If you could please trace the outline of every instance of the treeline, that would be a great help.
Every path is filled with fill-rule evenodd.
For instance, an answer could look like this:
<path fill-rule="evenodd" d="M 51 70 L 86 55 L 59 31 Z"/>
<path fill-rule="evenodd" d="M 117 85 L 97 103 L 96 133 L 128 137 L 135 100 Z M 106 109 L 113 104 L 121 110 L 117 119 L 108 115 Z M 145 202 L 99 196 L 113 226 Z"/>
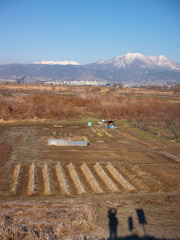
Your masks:
<path fill-rule="evenodd" d="M 157 129 L 157 133 L 159 136 L 160 130 L 166 128 L 178 129 L 180 121 L 180 103 L 176 102 L 164 101 L 156 99 L 142 98 L 137 98 L 133 95 L 125 98 L 113 92 L 110 94 L 106 93 L 102 94 L 98 91 L 96 92 L 86 92 L 83 94 L 71 96 L 63 96 L 58 94 L 42 93 L 44 94 L 31 95 L 12 100 L 8 99 L 0 101 L 0 118 L 4 120 L 17 119 L 31 119 L 35 118 L 44 119 L 64 119 L 79 118 L 85 113 L 97 118 L 103 119 L 124 120 L 130 121 L 135 127 L 139 127 L 145 130 L 149 128 L 149 126 L 153 126 Z"/>

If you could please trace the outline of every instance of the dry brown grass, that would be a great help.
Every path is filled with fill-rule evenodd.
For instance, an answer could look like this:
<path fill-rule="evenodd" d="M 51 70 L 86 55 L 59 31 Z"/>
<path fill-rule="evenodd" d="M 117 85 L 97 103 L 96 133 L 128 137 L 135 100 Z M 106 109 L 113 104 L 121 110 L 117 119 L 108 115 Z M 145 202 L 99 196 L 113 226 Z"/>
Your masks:
<path fill-rule="evenodd" d="M 106 185 L 110 191 L 114 193 L 118 193 L 119 191 L 119 190 L 116 185 L 106 173 L 103 169 L 99 163 L 96 163 L 96 165 L 94 165 L 94 167 L 97 173 L 102 180 Z"/>
<path fill-rule="evenodd" d="M 55 232 L 56 236 L 60 237 L 60 239 L 66 239 L 67 235 L 70 235 L 70 239 L 84 239 L 84 235 L 88 235 L 88 231 L 96 229 L 98 227 L 94 224 L 97 222 L 97 217 L 94 210 L 92 209 L 87 206 L 82 210 L 79 209 L 80 213 L 78 217 L 72 219 L 68 219 L 66 223 L 62 223 L 58 225 Z"/>
<path fill-rule="evenodd" d="M 20 175 L 22 170 L 22 166 L 23 165 L 19 164 L 15 166 L 13 173 L 13 182 L 12 187 L 10 191 L 11 193 L 15 194 L 17 193 L 18 183 L 19 185 Z"/>
<path fill-rule="evenodd" d="M 155 186 L 156 191 L 163 191 L 165 190 L 162 184 L 157 178 L 156 176 L 152 175 L 148 172 L 144 172 L 139 166 L 136 165 L 132 167 L 132 170 L 138 175 L 142 177 L 145 181 L 150 183 L 152 186 L 152 182 Z"/>
<path fill-rule="evenodd" d="M 69 172 L 71 179 L 72 179 L 78 194 L 80 195 L 85 194 L 86 194 L 86 190 L 85 190 L 84 186 L 80 180 L 80 179 L 73 164 L 71 163 L 67 166 L 69 171 Z"/>
<path fill-rule="evenodd" d="M 56 174 L 58 179 L 59 185 L 61 189 L 63 195 L 70 195 L 69 187 L 66 179 L 61 165 L 60 164 L 59 162 L 55 167 L 56 171 Z"/>
<path fill-rule="evenodd" d="M 48 195 L 52 195 L 52 187 L 50 179 L 49 169 L 47 164 L 44 164 L 43 167 L 42 171 L 43 173 L 44 187 L 44 194 L 48 196 Z"/>
<path fill-rule="evenodd" d="M 20 203 L 7 203 L 6 208 L 8 210 L 3 210 L 3 212 L 9 212 L 6 214 L 1 214 L 0 219 L 0 239 L 5 240 L 21 240 L 50 240 L 54 239 L 58 240 L 63 239 L 102 239 L 102 235 L 103 232 L 101 228 L 97 227 L 97 214 L 96 207 L 92 204 L 83 204 L 76 202 L 71 201 L 62 203 L 58 202 L 40 203 L 36 204 L 34 203 L 26 203 L 21 205 Z M 17 206 L 19 210 L 20 206 L 22 211 L 17 213 Z M 48 221 L 44 221 L 44 220 L 50 213 Z M 97 234 L 101 233 L 101 238 Z"/>
<path fill-rule="evenodd" d="M 32 195 L 36 193 L 37 175 L 36 177 L 36 168 L 34 163 L 32 163 L 29 169 L 29 174 L 28 189 L 28 195 Z"/>
<path fill-rule="evenodd" d="M 135 185 L 137 189 L 141 191 L 141 190 L 145 192 L 149 192 L 151 191 L 149 187 L 146 184 L 146 183 L 139 178 L 138 178 L 136 174 L 129 169 L 126 168 L 128 167 L 121 167 L 121 171 L 125 177 L 127 177 L 133 184 L 134 185 Z"/>
<path fill-rule="evenodd" d="M 88 164 L 84 163 L 81 165 L 81 169 L 83 173 L 90 185 L 92 189 L 95 193 L 99 193 L 99 194 L 103 193 L 103 191 L 100 187 L 97 181 L 93 175 L 91 171 L 87 165 Z"/>
<path fill-rule="evenodd" d="M 120 174 L 121 173 L 117 171 L 111 163 L 109 163 L 106 167 L 113 177 L 122 185 L 124 189 L 129 191 L 133 191 L 136 189 Z"/>

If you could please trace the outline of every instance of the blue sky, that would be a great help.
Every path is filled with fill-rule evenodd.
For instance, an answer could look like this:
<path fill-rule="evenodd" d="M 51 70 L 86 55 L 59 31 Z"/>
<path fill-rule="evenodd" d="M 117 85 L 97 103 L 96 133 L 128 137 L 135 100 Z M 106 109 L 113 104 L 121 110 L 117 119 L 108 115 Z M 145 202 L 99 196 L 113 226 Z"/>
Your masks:
<path fill-rule="evenodd" d="M 180 62 L 180 0 L 0 0 L 0 64 L 17 63 L 30 63 L 43 60 L 45 61 L 52 60 L 57 61 L 70 60 L 79 62 L 81 64 L 91 63 L 103 59 L 108 59 L 125 54 L 129 52 L 139 52 L 145 55 L 164 55 L 174 61 Z"/>

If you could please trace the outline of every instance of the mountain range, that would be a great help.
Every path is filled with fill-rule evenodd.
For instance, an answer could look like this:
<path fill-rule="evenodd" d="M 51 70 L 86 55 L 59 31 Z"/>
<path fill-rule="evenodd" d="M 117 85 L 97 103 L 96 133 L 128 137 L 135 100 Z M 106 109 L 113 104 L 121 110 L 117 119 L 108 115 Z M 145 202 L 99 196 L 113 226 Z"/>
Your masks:
<path fill-rule="evenodd" d="M 75 81 L 85 80 L 106 81 L 109 83 L 113 83 L 120 82 L 125 84 L 146 85 L 153 84 L 157 85 L 161 85 L 168 84 L 168 85 L 180 83 L 180 63 L 175 62 L 169 59 L 162 55 L 158 56 L 143 55 L 139 53 L 127 53 L 127 54 L 120 56 L 107 60 L 101 60 L 97 62 L 89 64 L 84 65 L 80 65 L 76 62 L 70 61 L 46 61 L 38 62 L 31 64 L 12 64 L 0 65 L 0 79 L 9 79 L 14 80 L 23 78 L 25 76 L 24 82 L 31 83 L 38 83 L 48 81 Z"/>

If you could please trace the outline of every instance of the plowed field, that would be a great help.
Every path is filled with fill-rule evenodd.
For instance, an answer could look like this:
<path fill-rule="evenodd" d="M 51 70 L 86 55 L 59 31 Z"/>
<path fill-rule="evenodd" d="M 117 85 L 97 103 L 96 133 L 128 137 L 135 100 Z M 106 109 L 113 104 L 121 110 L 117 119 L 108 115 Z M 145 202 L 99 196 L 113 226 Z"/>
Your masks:
<path fill-rule="evenodd" d="M 150 234 L 161 237 L 174 238 L 180 237 L 180 231 L 177 222 L 180 221 L 180 213 L 178 207 L 180 192 L 180 160 L 178 152 L 174 153 L 164 148 L 163 144 L 149 142 L 140 140 L 133 136 L 128 135 L 119 128 L 113 130 L 101 128 L 97 125 L 90 127 L 83 125 L 60 125 L 46 124 L 42 125 L 29 125 L 25 126 L 9 125 L 0 126 L 0 198 L 2 203 L 1 208 L 4 206 L 5 202 L 14 206 L 13 201 L 24 202 L 33 201 L 35 206 L 40 201 L 76 201 L 93 202 L 97 207 L 98 211 L 98 220 L 96 222 L 107 229 L 107 211 L 111 206 L 121 210 L 123 222 L 119 227 L 124 235 L 128 234 L 127 217 L 135 208 L 140 207 L 145 209 L 151 223 L 148 228 Z M 87 139 L 91 143 L 87 146 L 80 147 L 62 146 L 48 146 L 48 138 L 83 139 Z M 156 226 L 155 216 L 157 211 L 160 213 L 158 221 L 159 227 Z M 169 231 L 164 227 L 164 223 L 168 225 Z M 144 234 L 139 229 L 139 235 Z M 166 213 L 162 211 L 166 207 Z"/>

